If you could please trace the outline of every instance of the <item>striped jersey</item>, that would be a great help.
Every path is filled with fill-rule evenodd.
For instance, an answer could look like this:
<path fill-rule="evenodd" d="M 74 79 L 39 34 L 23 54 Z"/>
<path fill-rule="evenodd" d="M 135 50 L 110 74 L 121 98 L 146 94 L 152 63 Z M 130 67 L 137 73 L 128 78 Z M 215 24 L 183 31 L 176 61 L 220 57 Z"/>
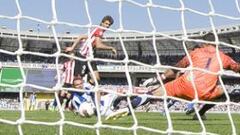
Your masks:
<path fill-rule="evenodd" d="M 90 55 L 90 49 L 91 47 L 93 51 L 96 45 L 96 39 L 94 38 L 98 37 L 102 38 L 103 34 L 105 30 L 104 30 L 100 28 L 96 28 L 91 32 L 89 37 L 90 37 L 92 38 L 88 38 L 85 42 L 81 44 L 79 53 L 83 56 L 85 57 L 89 55 Z"/>
<path fill-rule="evenodd" d="M 74 77 L 74 73 L 75 61 L 73 60 L 68 60 L 70 61 L 66 61 L 63 65 L 63 77 L 64 83 L 71 84 L 73 84 Z"/>

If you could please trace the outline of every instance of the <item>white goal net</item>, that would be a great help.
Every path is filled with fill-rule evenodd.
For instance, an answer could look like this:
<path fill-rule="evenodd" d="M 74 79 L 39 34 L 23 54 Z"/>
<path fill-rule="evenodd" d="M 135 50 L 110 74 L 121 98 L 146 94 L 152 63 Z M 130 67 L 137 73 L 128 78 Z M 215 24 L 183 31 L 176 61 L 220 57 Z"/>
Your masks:
<path fill-rule="evenodd" d="M 81 3 L 85 13 L 86 23 L 75 23 L 66 21 L 62 21 L 59 17 L 61 13 L 57 12 L 61 10 L 56 6 L 58 2 L 57 0 L 48 1 L 51 11 L 51 16 L 50 20 L 45 20 L 25 14 L 20 0 L 15 0 L 14 3 L 17 13 L 13 15 L 4 14 L 0 9 L 0 25 L 2 20 L 10 20 L 16 23 L 15 35 L 10 35 L 12 38 L 17 37 L 17 41 L 18 45 L 16 51 L 8 51 L 1 47 L 0 53 L 12 56 L 16 56 L 16 61 L 21 73 L 23 81 L 16 85 L 0 83 L 0 86 L 5 87 L 19 88 L 20 115 L 17 120 L 5 119 L 0 116 L 0 123 L 17 126 L 18 133 L 21 135 L 25 134 L 23 126 L 27 124 L 34 125 L 55 126 L 57 130 L 54 134 L 68 134 L 68 130 L 63 127 L 71 125 L 78 128 L 93 130 L 95 134 L 100 135 L 105 128 L 111 130 L 128 131 L 135 135 L 143 133 L 138 131 L 146 131 L 147 133 L 166 134 L 222 134 L 209 131 L 206 127 L 205 122 L 200 117 L 199 113 L 197 113 L 199 130 L 195 131 L 179 128 L 175 128 L 175 125 L 173 116 L 167 107 L 167 99 L 172 99 L 187 103 L 191 102 L 195 103 L 223 105 L 227 108 L 225 112 L 229 121 L 230 133 L 235 135 L 240 134 L 239 125 L 233 118 L 231 106 L 235 106 L 240 107 L 239 103 L 231 102 L 228 95 L 228 91 L 225 86 L 221 76 L 227 76 L 234 78 L 240 78 L 239 74 L 224 70 L 220 57 L 219 49 L 232 50 L 239 52 L 239 35 L 230 42 L 226 40 L 220 40 L 220 35 L 232 32 L 239 34 L 240 28 L 240 9 L 238 0 L 204 0 L 202 6 L 199 10 L 188 4 L 189 0 L 184 0 L 174 1 L 175 5 L 167 4 L 163 1 L 153 0 L 102 0 L 102 2 L 114 7 L 113 11 L 116 13 L 115 20 L 115 27 L 106 29 L 108 36 L 103 40 L 107 43 L 110 43 L 109 40 L 114 41 L 118 45 L 117 49 L 123 58 L 119 59 L 97 58 L 91 55 L 85 59 L 71 56 L 64 53 L 61 43 L 62 34 L 59 34 L 57 29 L 62 26 L 66 26 L 72 29 L 87 29 L 88 34 L 91 35 L 91 29 L 101 26 L 93 21 L 90 4 L 94 4 L 94 0 L 82 0 Z M 123 94 L 112 91 L 106 91 L 110 93 L 127 96 L 127 102 L 131 111 L 131 115 L 132 123 L 127 126 L 123 124 L 117 124 L 117 122 L 107 122 L 101 117 L 98 105 L 96 106 L 97 112 L 96 121 L 90 124 L 86 122 L 88 118 L 84 118 L 79 121 L 73 121 L 68 119 L 62 107 L 59 107 L 59 119 L 53 122 L 42 120 L 29 119 L 24 108 L 25 104 L 24 99 L 24 88 L 30 87 L 47 92 L 54 92 L 58 107 L 60 103 L 58 96 L 59 90 L 63 89 L 61 82 L 60 63 L 59 61 L 60 57 L 74 58 L 75 60 L 92 62 L 95 61 L 106 63 L 119 66 L 115 71 L 122 69 L 127 82 L 127 92 Z M 134 93 L 134 89 L 135 82 L 132 81 L 132 77 L 138 69 L 136 68 L 131 69 L 132 66 L 141 67 L 145 67 L 144 72 L 148 72 L 160 78 L 162 72 L 168 69 L 174 69 L 182 71 L 180 72 L 190 71 L 192 79 L 193 77 L 192 70 L 198 70 L 204 73 L 215 74 L 219 75 L 219 81 L 224 90 L 227 100 L 223 102 L 215 102 L 199 100 L 196 94 L 194 100 L 190 101 L 175 97 L 170 97 L 166 95 L 160 97 L 149 95 L 145 96 L 152 98 L 161 99 L 166 113 L 166 119 L 158 119 L 165 120 L 164 128 L 155 128 L 162 125 L 149 126 L 143 123 L 134 110 L 131 104 L 131 97 L 139 95 Z M 165 55 L 171 55 L 172 52 L 177 53 L 174 55 L 187 55 L 189 59 L 189 45 L 192 46 L 203 43 L 212 43 L 216 44 L 216 49 L 218 60 L 221 68 L 217 73 L 202 69 L 194 68 L 190 59 L 190 66 L 186 68 L 179 68 L 172 65 L 168 65 L 164 64 L 160 56 Z M 27 83 L 26 73 L 23 64 L 22 55 L 29 55 L 34 56 L 40 56 L 46 59 L 53 58 L 55 62 L 53 67 L 57 72 L 57 81 L 55 86 L 50 88 Z M 41 52 L 26 51 L 24 41 L 31 37 L 24 37 L 24 33 L 22 29 L 22 22 L 27 20 L 42 25 L 46 25 L 51 33 L 52 40 L 56 46 L 56 51 L 52 54 Z M 142 62 L 141 59 L 133 59 L 130 55 L 138 52 L 129 51 L 127 41 L 137 42 L 148 41 L 148 47 L 140 51 L 145 54 L 149 48 L 151 48 L 152 58 L 156 60 L 152 63 Z M 145 11 L 143 17 L 136 21 L 130 17 L 128 19 L 126 14 L 132 14 L 131 6 Z M 235 10 L 235 14 L 226 14 L 215 9 L 215 5 L 217 6 L 230 2 L 232 6 L 230 8 Z M 203 29 L 191 27 L 191 21 L 195 21 L 188 14 L 195 15 L 207 22 L 208 25 L 200 20 L 195 20 L 201 22 Z M 215 37 L 215 41 L 210 42 L 199 38 L 208 32 L 212 32 Z M 222 21 L 221 18 L 235 24 L 228 27 L 219 28 L 217 25 L 223 25 L 217 21 Z M 95 86 L 92 91 L 96 93 L 101 88 L 94 75 Z M 149 22 L 146 27 L 142 26 L 136 27 L 132 22 L 133 20 L 137 24 L 145 21 Z M 172 11 L 177 13 L 173 15 L 179 20 L 170 20 Z M 169 28 L 161 29 L 161 24 L 166 24 L 169 23 Z M 33 34 L 33 40 L 40 40 L 41 37 L 37 37 Z M 2 32 L 1 38 L 7 38 Z M 170 27 L 176 28 L 179 31 L 174 31 Z M 167 13 L 161 17 L 161 12 Z M 73 37 L 67 36 L 67 37 L 73 41 Z M 193 86 L 196 87 L 193 80 L 191 79 Z M 167 29 L 174 32 L 165 32 Z M 91 42 L 87 45 L 91 48 Z M 92 75 L 94 71 L 90 68 Z M 175 22 L 179 27 L 174 26 Z M 117 47 L 113 43 L 111 46 Z M 76 91 L 76 89 L 66 89 Z M 160 40 L 166 41 L 159 43 Z M 209 9 L 204 11 L 200 9 Z M 73 13 L 77 16 L 79 13 Z M 69 2 L 65 1 L 66 5 Z M 88 39 L 92 38 L 89 35 Z M 110 67 L 109 70 L 114 70 Z M 163 84 L 162 80 L 159 81 Z M 8 31 L 6 28 L 4 31 Z"/>

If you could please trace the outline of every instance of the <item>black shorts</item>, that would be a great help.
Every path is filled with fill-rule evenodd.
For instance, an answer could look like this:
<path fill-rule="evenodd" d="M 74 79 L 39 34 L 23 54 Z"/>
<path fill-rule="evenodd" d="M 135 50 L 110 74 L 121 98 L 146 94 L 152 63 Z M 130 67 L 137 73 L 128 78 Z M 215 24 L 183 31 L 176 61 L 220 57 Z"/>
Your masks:
<path fill-rule="evenodd" d="M 73 86 L 73 84 L 65 83 L 64 83 L 63 87 L 68 88 L 72 88 Z"/>
<path fill-rule="evenodd" d="M 87 61 L 85 61 L 75 60 L 74 76 L 78 76 L 81 75 L 79 76 L 84 77 L 85 75 L 90 73 L 90 68 L 88 66 Z M 97 68 L 96 61 L 92 61 L 91 64 L 93 71 L 97 71 Z M 82 58 L 84 58 L 80 53 L 76 53 L 76 56 Z"/>

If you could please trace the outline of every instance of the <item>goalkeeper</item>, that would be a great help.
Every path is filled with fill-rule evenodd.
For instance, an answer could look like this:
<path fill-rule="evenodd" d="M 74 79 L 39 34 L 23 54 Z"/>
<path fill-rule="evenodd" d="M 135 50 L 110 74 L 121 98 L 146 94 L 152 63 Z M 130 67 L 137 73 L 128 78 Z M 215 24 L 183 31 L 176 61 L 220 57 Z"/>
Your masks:
<path fill-rule="evenodd" d="M 194 69 L 192 72 L 193 81 L 191 75 L 191 71 L 187 71 L 182 75 L 178 78 L 165 84 L 164 87 L 161 86 L 158 80 L 149 81 L 145 86 L 156 85 L 150 94 L 151 95 L 158 96 L 162 96 L 165 94 L 168 96 L 178 97 L 184 99 L 191 100 L 195 99 L 195 95 L 197 95 L 198 99 L 203 100 L 208 100 L 208 101 L 216 99 L 223 95 L 224 93 L 222 86 L 218 82 L 218 77 L 217 73 L 219 72 L 221 68 L 218 60 L 218 56 L 216 50 L 215 44 L 208 43 L 204 43 L 198 48 L 190 52 L 190 56 L 192 63 L 193 68 L 203 69 L 210 72 L 214 72 L 216 74 L 211 74 L 203 71 Z M 240 64 L 236 62 L 231 58 L 219 50 L 219 54 L 222 65 L 224 69 L 229 69 L 235 72 L 240 72 Z M 186 56 L 177 63 L 177 67 L 185 68 L 190 66 L 190 62 L 187 56 Z M 161 80 L 165 80 L 174 75 L 178 71 L 169 69 L 165 73 L 161 75 Z M 203 39 L 207 41 L 215 41 L 214 35 L 211 33 L 209 33 L 205 35 L 204 34 Z M 140 100 L 132 100 L 131 105 L 135 108 L 146 103 Z M 193 86 L 192 81 L 194 82 L 196 89 L 196 94 Z M 118 113 L 110 115 L 110 118 L 115 117 L 115 114 L 118 115 Z M 164 89 L 165 86 L 166 92 Z M 139 99 L 141 98 L 135 97 Z"/>

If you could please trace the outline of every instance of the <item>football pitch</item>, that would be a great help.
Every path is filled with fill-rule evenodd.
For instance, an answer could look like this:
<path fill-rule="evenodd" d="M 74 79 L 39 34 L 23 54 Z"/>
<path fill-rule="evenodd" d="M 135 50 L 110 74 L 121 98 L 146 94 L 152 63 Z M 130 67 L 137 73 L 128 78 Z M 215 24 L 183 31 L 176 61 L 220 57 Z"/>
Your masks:
<path fill-rule="evenodd" d="M 226 135 L 232 134 L 232 130 L 231 126 L 230 121 L 226 113 L 216 114 L 211 113 L 207 114 L 207 118 L 204 122 L 207 131 L 215 134 Z M 138 122 L 138 126 L 143 126 L 149 128 L 159 129 L 165 131 L 168 127 L 167 118 L 159 113 L 143 112 L 137 112 L 136 115 Z M 183 113 L 170 113 L 174 130 L 187 131 L 192 132 L 196 132 L 201 133 L 202 129 L 199 121 L 193 121 L 191 116 L 187 116 Z M 22 124 L 23 134 L 26 135 L 59 135 L 59 125 L 40 125 L 26 123 Z M 25 116 L 26 120 L 46 122 L 54 123 L 60 120 L 60 113 L 51 111 L 30 111 L 25 112 Z M 91 129 L 84 127 L 75 126 L 68 123 L 65 123 L 63 127 L 63 135 L 92 135 L 96 134 L 95 129 Z M 65 121 L 70 121 L 75 123 L 79 123 L 89 125 L 94 125 L 97 121 L 97 117 L 86 118 L 82 118 L 76 115 L 71 112 L 64 112 Z M 102 116 L 102 121 L 104 125 L 111 125 L 125 127 L 129 127 L 133 126 L 134 122 L 132 116 L 127 116 L 117 120 L 113 120 L 105 121 Z M 17 125 L 12 125 L 4 123 L 0 123 L 0 135 L 18 135 L 18 130 Z M 107 128 L 100 128 L 100 134 L 105 135 L 130 135 L 134 132 L 129 130 L 123 130 Z M 14 111 L 0 111 L 0 119 L 15 121 L 20 117 L 20 112 Z M 240 114 L 232 114 L 233 119 L 235 124 L 237 134 L 240 134 Z M 152 132 L 141 129 L 137 129 L 137 135 L 156 135 L 161 133 Z M 174 133 L 172 134 L 176 135 L 179 133 Z"/>

